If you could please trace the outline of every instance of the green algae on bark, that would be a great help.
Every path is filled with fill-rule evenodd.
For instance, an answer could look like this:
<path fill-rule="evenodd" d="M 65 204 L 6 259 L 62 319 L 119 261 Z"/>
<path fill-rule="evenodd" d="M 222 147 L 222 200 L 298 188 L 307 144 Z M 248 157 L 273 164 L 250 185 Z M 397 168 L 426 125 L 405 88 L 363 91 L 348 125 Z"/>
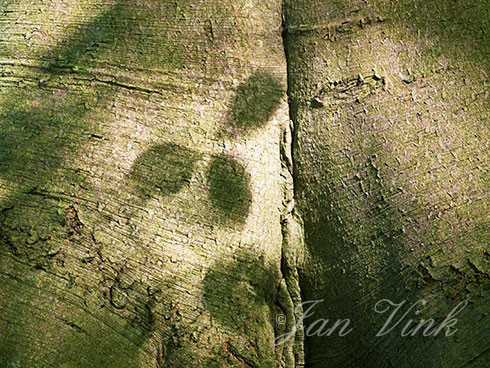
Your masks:
<path fill-rule="evenodd" d="M 274 107 L 261 114 L 260 129 L 251 129 L 244 137 L 221 137 L 217 134 L 231 112 L 238 87 L 259 70 L 284 85 L 286 69 L 280 31 L 282 6 L 276 1 L 250 7 L 246 1 L 203 2 L 199 1 L 48 1 L 10 2 L 0 12 L 0 129 L 2 133 L 0 183 L 1 304 L 3 316 L 0 327 L 0 355 L 27 366 L 48 367 L 130 366 L 181 367 L 195 366 L 238 367 L 248 361 L 273 366 L 274 340 L 270 301 L 261 308 L 261 319 L 243 321 L 234 329 L 220 322 L 220 317 L 206 309 L 201 284 L 215 264 L 229 265 L 224 274 L 237 270 L 235 252 L 253 252 L 271 267 L 266 284 L 256 286 L 260 292 L 268 292 L 280 279 L 281 234 L 279 216 L 282 195 L 279 152 L 280 127 L 288 118 L 281 87 L 275 91 Z M 246 215 L 239 211 L 240 227 L 229 226 L 221 209 L 213 203 L 208 173 L 215 157 L 238 157 L 245 181 Z M 258 340 L 235 331 L 245 326 Z M 249 348 L 258 349 L 259 357 L 248 354 Z"/>
<path fill-rule="evenodd" d="M 305 299 L 326 299 L 315 311 L 319 318 L 350 318 L 356 326 L 351 334 L 343 338 L 310 336 L 307 341 L 310 367 L 360 366 L 409 366 L 458 367 L 469 362 L 477 367 L 482 361 L 486 349 L 478 343 L 488 333 L 486 321 L 488 304 L 488 249 L 484 227 L 488 205 L 485 200 L 488 130 L 485 121 L 489 107 L 484 93 L 488 80 L 488 42 L 480 36 L 488 21 L 481 2 L 418 2 L 352 1 L 348 2 L 286 1 L 285 39 L 288 58 L 290 105 L 295 127 L 295 188 L 297 203 L 304 217 L 307 259 L 300 272 L 301 288 Z M 373 339 L 386 317 L 376 314 L 373 309 L 376 302 L 386 297 L 394 302 L 428 300 L 417 318 L 442 320 L 462 300 L 470 302 L 459 317 L 457 338 L 401 337 L 399 331 L 381 338 Z M 470 266 L 476 258 L 480 268 Z"/>

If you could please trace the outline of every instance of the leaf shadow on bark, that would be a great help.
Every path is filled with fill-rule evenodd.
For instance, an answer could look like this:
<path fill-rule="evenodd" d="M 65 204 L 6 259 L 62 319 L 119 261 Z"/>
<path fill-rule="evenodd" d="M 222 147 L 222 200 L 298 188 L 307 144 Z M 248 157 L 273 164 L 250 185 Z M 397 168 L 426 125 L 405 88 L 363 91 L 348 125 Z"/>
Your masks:
<path fill-rule="evenodd" d="M 61 235 L 47 234 L 33 237 L 29 216 L 21 211 L 27 202 L 32 208 L 29 215 L 36 209 L 42 228 L 54 216 L 65 210 L 64 206 L 74 200 L 79 185 L 84 185 L 86 173 L 77 169 L 60 174 L 67 160 L 75 158 L 81 149 L 100 137 L 97 126 L 92 123 L 94 111 L 113 97 L 115 89 L 89 83 L 87 88 L 69 90 L 62 84 L 78 68 L 93 67 L 100 55 L 106 55 L 110 46 L 143 42 L 144 32 L 139 29 L 137 21 L 145 18 L 132 16 L 131 11 L 134 4 L 128 1 L 119 1 L 116 5 L 83 26 L 80 32 L 73 34 L 53 51 L 46 53 L 44 59 L 53 61 L 46 68 L 40 67 L 36 75 L 39 79 L 39 85 L 33 85 L 29 80 L 26 87 L 8 87 L 2 97 L 0 113 L 0 178 L 14 188 L 2 199 L 0 206 L 2 213 L 15 209 L 16 222 L 11 215 L 1 216 L 0 228 L 1 263 L 9 269 L 2 271 L 1 277 L 8 281 L 2 290 L 8 290 L 8 294 L 20 296 L 18 301 L 1 300 L 2 310 L 9 310 L 8 335 L 2 334 L 0 354 L 5 361 L 23 361 L 38 358 L 37 364 L 49 363 L 73 366 L 133 367 L 137 365 L 137 354 L 140 348 L 151 336 L 153 328 L 152 315 L 143 299 L 136 295 L 128 298 L 128 306 L 119 320 L 107 317 L 119 311 L 106 312 L 90 309 L 79 310 L 78 315 L 87 314 L 87 320 L 79 322 L 67 321 L 60 329 L 68 336 L 74 336 L 60 342 L 56 352 L 45 351 L 43 356 L 24 358 L 23 354 L 30 351 L 30 346 L 39 336 L 26 337 L 30 330 L 34 332 L 42 326 L 44 314 L 24 298 L 36 293 L 39 286 L 30 285 L 22 278 L 36 278 L 47 272 L 49 279 L 52 264 L 64 265 L 63 251 L 42 250 L 44 242 Z M 170 50 L 164 47 L 160 58 L 136 60 L 148 66 L 173 69 L 185 66 L 190 54 L 184 52 L 183 43 L 174 43 L 175 47 Z M 157 179 L 151 172 L 141 168 L 159 156 L 170 160 L 171 168 L 178 171 L 178 163 L 187 159 L 170 155 L 171 145 L 154 147 L 140 159 L 140 169 L 133 173 L 140 180 L 147 174 L 150 180 Z M 124 55 L 125 47 L 117 47 L 118 58 L 134 61 L 134 55 Z M 174 192 L 182 182 L 172 184 L 159 182 L 168 192 Z M 61 219 L 59 233 L 70 233 L 69 225 Z M 51 301 L 52 297 L 40 289 L 38 294 Z M 116 331 L 124 320 L 131 320 L 121 331 Z M 179 175 L 181 171 L 164 174 L 165 178 L 173 180 L 169 175 Z M 158 15 L 147 8 L 143 13 L 152 13 L 154 19 Z M 97 299 L 100 290 L 95 290 L 93 298 Z M 160 36 L 163 45 L 167 35 Z M 183 170 L 184 181 L 189 171 Z M 42 306 L 43 300 L 33 298 Z M 12 226 L 5 225 L 6 219 Z M 52 310 L 47 305 L 45 311 Z"/>
<path fill-rule="evenodd" d="M 177 193 L 190 183 L 198 156 L 197 152 L 185 147 L 170 143 L 164 143 L 159 145 L 155 145 L 149 148 L 136 159 L 133 164 L 129 175 L 130 189 L 133 192 L 141 199 L 147 198 L 155 195 L 162 196 L 172 195 Z"/>
<path fill-rule="evenodd" d="M 140 199 L 148 198 L 153 195 L 166 196 L 178 193 L 191 179 L 198 153 L 188 148 L 178 146 L 171 143 L 164 143 L 160 145 L 154 145 L 139 156 L 133 164 L 128 178 L 130 183 L 131 189 Z M 250 185 L 250 177 L 245 168 L 238 160 L 227 154 L 213 156 L 206 174 L 209 189 L 208 195 L 217 215 L 217 221 L 231 226 L 244 224 L 248 216 L 252 200 Z M 250 132 L 258 129 L 266 124 L 277 109 L 284 93 L 281 83 L 275 78 L 264 72 L 258 71 L 248 78 L 237 90 L 234 101 L 228 115 L 227 120 L 231 125 L 231 130 L 229 134 L 233 137 L 240 133 Z M 217 135 L 223 135 L 223 130 Z"/>
<path fill-rule="evenodd" d="M 250 135 L 255 131 L 266 126 L 278 108 L 284 95 L 284 89 L 281 82 L 273 76 L 266 72 L 258 70 L 250 76 L 237 88 L 230 110 L 226 115 L 220 131 L 218 131 L 218 137 L 223 138 L 231 137 L 234 138 Z"/>
<path fill-rule="evenodd" d="M 204 306 L 213 318 L 225 327 L 233 338 L 229 338 L 228 344 L 234 349 L 233 345 L 241 339 L 246 340 L 245 346 L 249 345 L 249 351 L 238 351 L 234 354 L 240 356 L 243 361 L 248 361 L 248 365 L 254 367 L 274 367 L 272 345 L 267 336 L 267 330 L 274 324 L 272 313 L 276 295 L 278 275 L 274 272 L 274 268 L 265 264 L 260 258 L 242 251 L 236 257 L 216 262 L 207 272 L 202 283 L 202 294 Z M 222 338 L 226 338 L 223 334 Z"/>
<path fill-rule="evenodd" d="M 75 168 L 72 174 L 61 173 L 67 160 L 75 157 L 91 142 L 100 138 L 97 125 L 90 123 L 94 111 L 113 97 L 115 90 L 90 83 L 88 88 L 70 92 L 62 84 L 76 73 L 86 71 L 96 66 L 99 57 L 118 56 L 114 63 L 121 61 L 153 68 L 179 68 L 194 60 L 196 55 L 187 52 L 184 42 L 173 43 L 173 48 L 163 48 L 159 57 L 146 59 L 131 53 L 125 54 L 130 44 L 145 42 L 144 35 L 137 23 L 141 16 L 135 18 L 131 12 L 132 2 L 121 1 L 85 25 L 42 59 L 49 61 L 48 67 L 39 69 L 39 86 L 29 85 L 29 90 L 18 90 L 2 102 L 0 135 L 4 138 L 0 151 L 0 178 L 13 184 L 14 189 L 0 204 L 0 208 L 6 210 L 27 202 L 35 209 L 43 222 L 65 210 L 64 205 L 75 201 L 63 195 L 75 197 L 80 181 L 89 174 Z M 139 350 L 152 337 L 154 324 L 144 300 L 135 295 L 124 297 L 124 292 L 110 286 L 110 297 L 117 302 L 98 310 L 91 306 L 68 315 L 76 317 L 87 313 L 87 320 L 79 321 L 68 319 L 59 326 L 60 336 L 67 336 L 53 352 L 46 350 L 37 363 L 70 366 L 76 362 L 79 366 L 136 367 Z M 28 257 L 17 257 L 13 250 L 30 236 L 27 222 L 9 230 L 0 223 L 2 264 L 12 264 L 13 269 L 2 271 L 2 277 L 9 279 L 8 294 L 29 297 L 39 292 L 42 297 L 39 306 L 33 305 L 37 299 L 10 302 L 2 300 L 2 309 L 13 311 L 9 342 L 0 346 L 2 355 L 12 361 L 28 351 L 41 336 L 32 336 L 32 340 L 26 338 L 28 328 L 36 334 L 46 316 L 40 311 L 53 311 L 53 305 L 64 304 L 63 298 L 43 291 L 38 285 L 26 285 L 22 278 L 38 278 L 51 271 L 51 265 L 57 262 L 63 266 L 63 251 L 51 253 L 49 249 L 34 262 Z M 192 173 L 195 156 L 193 151 L 168 143 L 149 148 L 134 163 L 130 176 L 137 198 L 146 199 L 150 195 L 173 195 L 184 188 Z M 250 179 L 242 164 L 230 156 L 222 155 L 213 158 L 208 173 L 209 195 L 217 210 L 217 221 L 243 224 L 248 216 L 251 200 Z M 276 81 L 267 75 L 258 73 L 240 88 L 232 114 L 242 131 L 263 126 L 277 107 L 282 93 Z M 61 232 L 77 231 L 60 219 Z M 104 291 L 94 290 L 90 300 L 97 299 Z M 237 270 L 249 278 L 250 272 L 238 266 Z M 56 302 L 49 307 L 41 303 L 54 298 Z M 27 170 L 37 174 L 27 178 L 22 174 Z M 152 188 L 149 192 L 143 183 L 146 179 Z M 32 315 L 36 322 L 24 319 L 25 315 Z M 119 320 L 108 317 L 122 312 Z M 256 298 L 258 306 L 262 297 L 260 290 Z M 132 309 L 122 305 L 125 298 Z M 182 154 L 175 154 L 172 150 L 181 150 Z"/>
<path fill-rule="evenodd" d="M 199 152 L 171 143 L 164 143 L 159 145 L 154 145 L 140 155 L 134 162 L 127 178 L 129 192 L 131 197 L 135 196 L 138 200 L 136 202 L 138 208 L 142 206 L 150 199 L 155 197 L 164 198 L 175 195 L 189 187 L 197 161 L 201 158 Z M 206 172 L 208 200 L 212 206 L 209 210 L 209 216 L 213 217 L 215 222 L 228 226 L 240 226 L 244 224 L 249 214 L 252 198 L 250 186 L 250 177 L 244 166 L 232 157 L 224 154 L 213 156 Z"/>
<path fill-rule="evenodd" d="M 234 102 L 231 111 L 231 124 L 233 128 L 242 131 L 247 131 L 257 129 L 261 127 L 268 122 L 279 105 L 283 95 L 283 89 L 281 83 L 269 74 L 259 71 L 250 76 L 247 81 L 240 85 L 236 93 Z"/>
<path fill-rule="evenodd" d="M 218 212 L 220 222 L 228 223 L 243 224 L 246 220 L 249 214 L 252 197 L 250 187 L 250 178 L 244 166 L 232 157 L 225 155 L 214 156 L 208 169 L 207 176 L 209 183 L 209 195 L 212 203 Z"/>

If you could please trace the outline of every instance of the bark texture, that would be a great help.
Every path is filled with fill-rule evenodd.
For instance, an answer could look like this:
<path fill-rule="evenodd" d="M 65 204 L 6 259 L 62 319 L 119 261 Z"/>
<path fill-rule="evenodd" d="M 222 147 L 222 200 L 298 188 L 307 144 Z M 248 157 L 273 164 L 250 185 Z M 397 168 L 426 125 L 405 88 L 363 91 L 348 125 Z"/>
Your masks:
<path fill-rule="evenodd" d="M 483 1 L 338 1 L 160 0 L 5 0 L 0 5 L 0 367 L 94 367 L 482 367 L 487 359 L 489 285 L 488 212 L 488 5 Z M 463 299 L 471 302 L 459 316 L 458 333 L 451 337 L 400 337 L 399 332 L 373 338 L 387 316 L 374 313 L 373 305 L 384 297 L 394 302 L 428 300 L 418 317 L 441 319 Z M 290 332 L 301 318 L 301 300 L 324 299 L 306 326 L 316 318 L 351 318 L 354 330 L 346 338 L 306 336 L 300 327 L 287 342 L 274 346 L 275 338 Z"/>
<path fill-rule="evenodd" d="M 183 1 L 18 0 L 0 4 L 0 286 L 0 366 L 34 367 L 274 367 L 283 354 L 274 348 L 275 315 L 281 313 L 290 296 L 277 298 L 281 283 L 282 234 L 280 218 L 286 214 L 283 203 L 285 184 L 280 152 L 283 133 L 289 125 L 286 98 L 286 67 L 281 35 L 282 5 L 278 0 L 265 3 L 242 1 Z"/>
<path fill-rule="evenodd" d="M 488 346 L 482 343 L 489 334 L 488 161 L 488 68 L 489 64 L 488 3 L 481 1 L 301 1 L 286 1 L 286 44 L 288 63 L 291 116 L 295 124 L 294 150 L 296 199 L 304 221 L 306 261 L 300 272 L 300 285 L 305 300 L 325 299 L 314 308 L 315 315 L 307 320 L 306 330 L 318 319 L 351 319 L 353 331 L 346 337 L 317 335 L 318 325 L 312 327 L 306 341 L 308 367 L 481 367 L 488 363 Z M 466 299 L 470 304 L 458 315 L 458 332 L 449 338 L 444 336 L 445 330 L 436 337 L 400 337 L 401 330 L 411 317 L 417 321 L 433 318 L 440 324 L 449 311 Z M 395 331 L 379 338 L 375 336 L 389 316 L 374 312 L 375 303 L 386 298 L 395 303 L 408 302 L 395 321 L 415 302 L 424 298 L 428 303 L 416 313 L 412 312 Z"/>

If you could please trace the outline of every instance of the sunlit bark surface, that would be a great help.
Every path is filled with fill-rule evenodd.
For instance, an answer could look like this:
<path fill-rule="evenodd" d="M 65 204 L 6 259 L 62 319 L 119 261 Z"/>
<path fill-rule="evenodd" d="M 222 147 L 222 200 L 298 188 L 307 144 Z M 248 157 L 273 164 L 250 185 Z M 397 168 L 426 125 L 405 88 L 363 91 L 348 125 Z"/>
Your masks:
<path fill-rule="evenodd" d="M 160 0 L 8 0 L 0 3 L 0 367 L 173 367 L 483 367 L 488 360 L 489 312 L 488 185 L 488 116 L 489 28 L 488 6 L 485 1 L 336 1 Z M 458 303 L 469 301 L 458 317 L 455 335 L 401 337 L 401 326 L 383 337 L 375 337 L 388 315 L 374 312 L 375 303 L 383 299 L 409 306 L 422 299 L 428 303 L 406 319 L 433 319 L 439 325 Z M 353 331 L 346 336 L 318 336 L 318 319 L 351 319 Z M 290 332 L 301 319 L 300 301 L 322 300 L 304 326 L 283 343 L 275 346 L 275 338 Z"/>
<path fill-rule="evenodd" d="M 281 2 L 271 1 L 262 4 L 245 1 L 97 1 L 15 1 L 0 3 L 0 284 L 0 367 L 16 363 L 23 367 L 214 367 L 275 367 L 274 334 L 275 314 L 279 313 L 276 298 L 279 284 L 282 240 L 280 218 L 283 207 L 283 183 L 280 153 L 281 132 L 288 123 L 286 97 L 286 67 L 281 35 Z"/>

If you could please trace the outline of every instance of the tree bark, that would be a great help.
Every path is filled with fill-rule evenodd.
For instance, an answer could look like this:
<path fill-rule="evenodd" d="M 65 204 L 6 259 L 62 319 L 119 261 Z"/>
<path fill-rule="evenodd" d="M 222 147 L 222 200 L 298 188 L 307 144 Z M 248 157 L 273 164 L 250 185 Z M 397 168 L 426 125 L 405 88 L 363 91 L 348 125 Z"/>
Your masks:
<path fill-rule="evenodd" d="M 284 186 L 280 149 L 282 133 L 289 125 L 286 98 L 286 64 L 281 35 L 282 7 L 278 0 L 256 5 L 245 1 L 70 1 L 15 1 L 1 5 L 0 110 L 0 200 L 1 282 L 0 361 L 2 366 L 41 367 L 274 367 L 277 360 L 274 344 L 275 316 L 282 308 L 277 299 L 281 278 L 282 229 Z"/>
<path fill-rule="evenodd" d="M 294 150 L 296 200 L 304 221 L 306 260 L 300 272 L 300 284 L 304 300 L 325 300 L 314 307 L 314 316 L 306 319 L 307 367 L 480 367 L 488 360 L 488 347 L 481 343 L 489 335 L 488 302 L 489 292 L 488 203 L 488 6 L 480 1 L 323 1 L 286 1 L 286 45 L 289 75 L 290 112 L 295 124 Z M 457 316 L 457 333 L 447 338 L 444 329 L 436 336 L 400 336 L 409 319 L 420 321 L 434 319 L 438 326 L 458 304 L 465 301 L 469 303 Z M 426 305 L 419 304 L 391 333 L 376 337 L 392 311 L 378 314 L 373 308 L 382 299 L 404 304 L 394 323 L 416 302 L 426 300 Z M 351 320 L 352 333 L 340 338 L 337 331 L 330 336 L 318 336 L 318 318 Z M 377 307 L 380 312 L 390 305 L 385 301 Z"/>
<path fill-rule="evenodd" d="M 482 367 L 487 358 L 488 314 L 488 124 L 488 10 L 484 1 L 331 1 L 309 0 L 256 2 L 244 1 L 16 0 L 0 4 L 0 367 L 431 367 Z M 375 336 L 388 317 L 372 309 L 383 298 L 407 306 L 423 299 L 428 303 L 410 318 L 443 320 L 459 302 L 470 302 L 459 315 L 456 335 L 400 337 L 400 328 L 382 337 Z M 316 319 L 351 319 L 353 331 L 346 336 L 315 336 Z M 302 302 L 323 299 L 301 329 Z M 279 336 L 291 336 L 277 345 Z"/>

